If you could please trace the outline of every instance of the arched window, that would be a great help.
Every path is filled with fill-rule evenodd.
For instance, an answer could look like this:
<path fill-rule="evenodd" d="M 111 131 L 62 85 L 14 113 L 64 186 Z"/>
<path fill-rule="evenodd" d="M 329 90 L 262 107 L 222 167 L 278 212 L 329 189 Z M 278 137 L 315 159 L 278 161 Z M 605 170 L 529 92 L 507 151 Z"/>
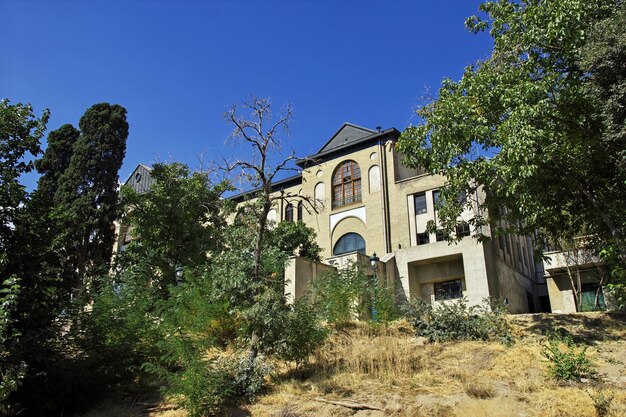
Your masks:
<path fill-rule="evenodd" d="M 285 211 L 285 221 L 292 222 L 294 221 L 294 212 L 293 214 L 294 209 L 293 205 L 290 203 L 288 204 L 287 205 Z"/>
<path fill-rule="evenodd" d="M 362 199 L 361 186 L 361 174 L 359 166 L 355 161 L 345 161 L 336 168 L 333 174 L 333 199 L 332 204 L 333 208 L 361 201 Z"/>
<path fill-rule="evenodd" d="M 333 255 L 339 255 L 352 252 L 357 252 L 365 254 L 366 248 L 364 239 L 360 235 L 356 233 L 347 233 L 340 238 L 335 245 L 333 251 Z"/>
<path fill-rule="evenodd" d="M 299 221 L 303 221 L 303 205 L 302 201 L 299 201 L 297 207 L 297 220 Z"/>

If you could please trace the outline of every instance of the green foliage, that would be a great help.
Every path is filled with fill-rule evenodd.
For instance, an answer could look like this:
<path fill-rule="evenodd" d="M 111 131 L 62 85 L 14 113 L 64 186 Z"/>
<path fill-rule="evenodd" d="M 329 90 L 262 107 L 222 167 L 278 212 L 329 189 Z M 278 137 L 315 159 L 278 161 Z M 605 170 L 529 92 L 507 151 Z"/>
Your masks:
<path fill-rule="evenodd" d="M 143 272 L 138 269 L 127 270 L 116 282 L 105 286 L 94 297 L 91 311 L 81 316 L 81 323 L 84 333 L 80 339 L 81 350 L 90 354 L 94 360 L 100 364 L 100 374 L 115 375 L 117 381 L 122 381 L 131 377 L 134 371 L 146 361 L 150 360 L 158 355 L 156 344 L 158 339 L 157 324 L 159 318 L 155 300 L 157 298 L 155 288 L 141 283 L 143 278 L 130 276 Z"/>
<path fill-rule="evenodd" d="M 59 178 L 57 191 L 54 197 L 54 210 L 52 216 L 60 227 L 52 248 L 63 256 L 63 278 L 71 288 L 79 289 L 81 294 L 86 296 L 100 284 L 96 281 L 108 272 L 114 239 L 114 230 L 111 226 L 120 214 L 118 200 L 118 172 L 122 164 L 125 153 L 129 127 L 126 118 L 126 111 L 122 106 L 100 103 L 92 106 L 84 113 L 79 122 L 80 136 L 73 145 L 73 153 L 69 165 Z"/>
<path fill-rule="evenodd" d="M 270 369 L 262 360 L 258 360 L 250 367 L 249 360 L 245 355 L 239 354 L 231 356 L 221 356 L 211 359 L 202 358 L 198 356 L 186 358 L 181 371 L 175 374 L 169 373 L 168 384 L 164 389 L 164 393 L 186 409 L 191 417 L 201 417 L 209 415 L 215 415 L 227 405 L 236 404 L 252 400 L 264 387 L 264 377 L 269 373 Z M 149 370 L 156 371 L 148 366 Z"/>
<path fill-rule="evenodd" d="M 532 236 L 536 231 L 557 239 L 575 236 L 583 231 L 604 241 L 614 237 L 624 263 L 626 251 L 624 235 L 626 219 L 623 191 L 626 180 L 626 166 L 623 162 L 626 139 L 623 129 L 624 112 L 623 43 L 624 23 L 622 2 L 615 0 L 518 1 L 503 0 L 483 3 L 479 8 L 488 18 L 471 17 L 466 23 L 471 32 L 488 31 L 494 42 L 492 57 L 467 67 L 460 81 L 444 80 L 436 99 L 417 110 L 422 124 L 405 129 L 397 146 L 410 166 L 422 166 L 432 173 L 446 175 L 449 184 L 442 191 L 446 201 L 438 213 L 437 227 L 453 232 L 462 209 L 473 209 L 475 216 L 470 222 L 475 226 L 485 226 L 491 220 L 496 233 L 512 232 Z M 470 198 L 462 202 L 453 197 L 464 191 Z M 484 199 L 472 198 L 480 191 L 486 192 Z M 434 230 L 434 221 L 428 228 Z"/>
<path fill-rule="evenodd" d="M 200 416 L 215 412 L 226 404 L 250 400 L 263 387 L 263 377 L 268 371 L 262 361 L 256 361 L 250 366 L 246 357 L 242 354 L 231 356 L 220 353 L 215 349 L 226 346 L 237 347 L 236 338 L 242 324 L 235 306 L 231 306 L 226 300 L 216 296 L 220 293 L 216 290 L 217 282 L 207 270 L 198 269 L 185 271 L 185 284 L 170 288 L 171 296 L 158 301 L 153 311 L 156 316 L 152 322 L 158 336 L 155 345 L 158 349 L 158 355 L 148 359 L 143 365 L 143 369 L 156 375 L 166 383 L 163 389 L 164 393 L 182 405 L 193 415 Z"/>
<path fill-rule="evenodd" d="M 506 316 L 506 308 L 500 303 L 494 300 L 485 299 L 480 306 L 468 306 L 466 299 L 442 302 L 434 306 L 419 298 L 415 298 L 407 307 L 406 315 L 415 329 L 417 336 L 425 337 L 431 342 L 439 342 L 457 340 L 480 340 L 489 341 L 494 340 L 506 344 L 513 344 L 513 337 Z"/>
<path fill-rule="evenodd" d="M 279 223 L 272 229 L 268 230 L 268 240 L 272 246 L 276 247 L 286 254 L 295 255 L 319 262 L 321 249 L 315 241 L 316 235 L 315 231 L 307 226 L 302 221 L 292 222 L 283 221 Z"/>
<path fill-rule="evenodd" d="M 283 360 L 296 362 L 297 365 L 305 363 L 310 356 L 324 343 L 328 335 L 328 331 L 321 325 L 318 315 L 314 308 L 309 302 L 303 298 L 296 300 L 291 310 L 287 312 L 282 330 L 281 338 L 275 348 L 277 356 Z"/>
<path fill-rule="evenodd" d="M 593 374 L 593 367 L 586 355 L 587 346 L 579 347 L 575 345 L 571 336 L 557 332 L 552 332 L 547 335 L 548 338 L 546 343 L 543 347 L 543 355 L 548 361 L 548 370 L 551 376 L 561 381 L 574 380 L 579 380 L 583 377 L 587 377 Z"/>
<path fill-rule="evenodd" d="M 20 291 L 19 281 L 14 277 L 4 280 L 0 289 L 0 395 L 0 412 L 9 414 L 10 407 L 6 402 L 10 394 L 15 391 L 18 387 L 25 374 L 26 369 L 26 365 L 21 359 L 17 351 L 18 350 L 20 334 L 14 327 L 12 321 L 11 316 L 16 304 L 17 297 Z"/>
<path fill-rule="evenodd" d="M 164 295 L 168 285 L 174 284 L 176 266 L 181 265 L 186 268 L 193 268 L 206 264 L 210 254 L 222 249 L 223 240 L 220 238 L 226 223 L 222 195 L 228 188 L 227 183 L 212 184 L 208 174 L 203 172 L 191 172 L 186 165 L 179 163 L 153 165 L 151 173 L 152 182 L 150 192 L 139 194 L 129 187 L 122 188 L 122 198 L 125 208 L 125 224 L 129 227 L 133 240 L 119 259 L 118 264 L 123 268 L 139 262 L 152 269 L 153 283 Z"/>
<path fill-rule="evenodd" d="M 401 316 L 401 312 L 398 303 L 395 291 L 393 287 L 383 286 L 379 283 L 376 289 L 375 307 L 377 311 L 378 321 L 382 323 L 388 323 L 399 318 Z"/>
<path fill-rule="evenodd" d="M 33 163 L 30 159 L 38 155 L 40 151 L 40 141 L 49 118 L 49 110 L 44 111 L 40 118 L 36 118 L 30 105 L 18 104 L 11 105 L 8 99 L 1 99 L 0 104 L 0 253 L 5 254 L 9 249 L 9 241 L 13 234 L 13 226 L 15 216 L 26 199 L 26 193 L 25 188 L 19 181 L 21 174 L 32 171 Z"/>
<path fill-rule="evenodd" d="M 354 263 L 340 269 L 332 269 L 324 272 L 312 282 L 313 293 L 315 300 L 315 305 L 320 313 L 321 317 L 330 323 L 338 324 L 352 320 L 363 315 L 369 309 L 365 301 L 371 299 L 371 283 L 364 271 L 362 267 Z"/>

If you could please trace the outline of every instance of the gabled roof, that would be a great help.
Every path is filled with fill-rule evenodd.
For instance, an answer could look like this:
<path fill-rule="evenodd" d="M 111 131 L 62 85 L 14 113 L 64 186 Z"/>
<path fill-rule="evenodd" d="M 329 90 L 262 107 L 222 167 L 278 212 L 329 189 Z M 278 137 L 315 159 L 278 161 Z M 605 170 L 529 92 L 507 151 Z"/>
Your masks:
<path fill-rule="evenodd" d="M 335 133 L 325 145 L 324 144 L 317 153 L 325 152 L 337 147 L 357 141 L 376 132 L 376 131 L 345 122 Z"/>
<path fill-rule="evenodd" d="M 139 164 L 131 174 L 123 185 L 132 187 L 137 193 L 143 193 L 148 191 L 153 181 L 151 175 L 151 168 L 143 164 Z"/>
<path fill-rule="evenodd" d="M 305 158 L 296 159 L 296 165 L 305 168 L 318 163 L 346 155 L 358 149 L 370 146 L 380 140 L 389 140 L 396 141 L 400 134 L 398 130 L 394 128 L 390 128 L 382 131 L 374 131 L 345 123 L 333 137 L 324 145 L 320 151 Z M 345 131 L 348 135 L 344 136 L 342 133 L 347 126 L 350 129 Z M 353 136 L 348 134 L 353 132 Z"/>

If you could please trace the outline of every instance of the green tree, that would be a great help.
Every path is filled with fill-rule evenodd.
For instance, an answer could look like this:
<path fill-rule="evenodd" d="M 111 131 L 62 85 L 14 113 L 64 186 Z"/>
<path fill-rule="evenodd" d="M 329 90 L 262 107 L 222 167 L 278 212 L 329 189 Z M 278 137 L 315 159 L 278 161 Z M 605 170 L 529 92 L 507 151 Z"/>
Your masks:
<path fill-rule="evenodd" d="M 73 146 L 79 136 L 79 131 L 68 124 L 48 134 L 47 147 L 42 157 L 34 162 L 40 176 L 37 187 L 15 220 L 16 244 L 12 252 L 10 269 L 21 277 L 23 288 L 20 298 L 19 309 L 22 313 L 21 324 L 24 328 L 49 328 L 49 322 L 57 316 L 62 306 L 60 300 L 67 299 L 68 288 L 63 287 L 61 260 L 56 251 L 52 250 L 52 243 L 61 231 L 51 215 L 54 208 L 51 204 L 57 192 L 59 179 L 69 166 L 73 151 Z"/>
<path fill-rule="evenodd" d="M 479 230 L 491 220 L 496 233 L 510 232 L 531 235 L 537 231 L 556 239 L 567 238 L 583 233 L 616 242 L 623 260 L 626 207 L 623 192 L 625 181 L 623 165 L 624 136 L 610 134 L 623 128 L 618 117 L 613 131 L 603 113 L 616 111 L 623 96 L 617 89 L 612 104 L 604 101 L 601 91 L 608 92 L 620 84 L 604 75 L 603 64 L 613 67 L 613 63 L 591 58 L 586 50 L 595 36 L 605 40 L 603 33 L 591 35 L 604 19 L 615 18 L 621 2 L 608 0 L 534 0 L 516 1 L 503 0 L 481 4 L 480 9 L 488 18 L 470 17 L 465 24 L 474 33 L 488 30 L 495 43 L 491 57 L 466 68 L 460 81 L 444 80 L 437 98 L 416 111 L 422 123 L 405 129 L 397 146 L 411 166 L 423 166 L 432 173 L 447 175 L 448 181 L 438 219 L 438 227 L 452 231 L 462 210 L 471 205 L 478 205 L 477 216 L 471 221 Z M 485 198 L 456 199 L 460 192 L 474 197 L 483 188 Z M 613 71 L 624 71 L 618 60 Z"/>
<path fill-rule="evenodd" d="M 74 145 L 72 158 L 68 167 L 59 179 L 54 201 L 55 209 L 53 216 L 62 228 L 55 241 L 54 248 L 64 259 L 65 270 L 63 279 L 73 288 L 85 291 L 92 281 L 106 274 L 109 268 L 114 238 L 113 222 L 120 214 L 118 199 L 118 175 L 125 153 L 129 127 L 126 118 L 126 111 L 122 106 L 100 103 L 89 108 L 81 118 L 79 124 L 80 136 Z"/>
<path fill-rule="evenodd" d="M 164 294 L 168 286 L 175 283 L 175 268 L 179 266 L 189 269 L 205 266 L 210 256 L 223 249 L 222 231 L 226 225 L 225 217 L 228 211 L 228 203 L 223 200 L 222 195 L 229 187 L 227 183 L 212 184 L 207 172 L 190 172 L 188 167 L 180 163 L 156 164 L 152 167 L 151 176 L 153 182 L 149 192 L 140 194 L 128 187 L 122 188 L 122 197 L 125 208 L 124 222 L 129 226 L 133 240 L 120 258 L 121 265 L 141 263 L 152 270 L 157 288 Z"/>
<path fill-rule="evenodd" d="M 306 224 L 300 221 L 294 222 L 285 222 L 278 223 L 273 229 L 268 230 L 268 240 L 270 244 L 276 247 L 281 251 L 289 256 L 298 256 L 316 261 L 320 260 L 320 253 L 322 249 L 317 244 L 315 240 L 316 234 L 314 230 L 306 226 Z"/>
<path fill-rule="evenodd" d="M 9 243 L 14 231 L 14 220 L 17 213 L 26 199 L 27 194 L 24 185 L 20 183 L 20 175 L 32 171 L 33 165 L 32 158 L 37 156 L 41 149 L 39 145 L 49 117 L 49 111 L 45 110 L 40 118 L 36 118 L 30 105 L 19 104 L 11 105 L 8 99 L 2 99 L 0 103 L 0 268 L 4 262 L 3 258 L 8 250 Z"/>
<path fill-rule="evenodd" d="M 16 248 L 15 241 L 15 223 L 22 210 L 27 198 L 26 188 L 20 182 L 20 176 L 32 170 L 33 165 L 31 158 L 36 157 L 40 151 L 40 141 L 50 114 L 45 110 L 40 118 L 36 118 L 30 105 L 18 104 L 12 105 L 6 98 L 0 102 L 0 308 L 0 412 L 8 414 L 15 411 L 7 402 L 8 397 L 19 387 L 27 369 L 21 351 L 22 335 L 19 328 L 19 317 L 16 313 L 18 300 L 22 292 L 19 278 L 11 267 L 13 253 Z"/>

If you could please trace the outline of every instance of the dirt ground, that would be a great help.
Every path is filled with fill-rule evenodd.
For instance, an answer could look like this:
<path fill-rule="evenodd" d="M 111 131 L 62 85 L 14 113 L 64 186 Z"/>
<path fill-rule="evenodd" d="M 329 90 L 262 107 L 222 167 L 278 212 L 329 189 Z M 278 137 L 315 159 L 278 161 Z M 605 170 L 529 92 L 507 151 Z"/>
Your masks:
<path fill-rule="evenodd" d="M 335 333 L 307 368 L 297 370 L 291 367 L 277 368 L 270 381 L 268 392 L 249 405 L 224 411 L 224 416 L 284 417 L 333 416 L 377 417 L 382 416 L 460 416 L 518 416 L 539 417 L 626 416 L 626 315 L 607 313 L 579 313 L 575 314 L 538 314 L 509 316 L 517 342 L 510 347 L 498 343 L 476 342 L 427 343 L 414 337 L 409 326 L 402 323 L 374 331 L 361 323 Z M 558 383 L 549 376 L 542 350 L 545 343 L 545 331 L 560 329 L 569 333 L 576 343 L 588 346 L 587 354 L 596 370 L 595 374 L 578 383 Z M 183 417 L 187 414 L 161 401 L 154 394 L 104 403 L 83 417 L 119 416 L 130 417 Z"/>

